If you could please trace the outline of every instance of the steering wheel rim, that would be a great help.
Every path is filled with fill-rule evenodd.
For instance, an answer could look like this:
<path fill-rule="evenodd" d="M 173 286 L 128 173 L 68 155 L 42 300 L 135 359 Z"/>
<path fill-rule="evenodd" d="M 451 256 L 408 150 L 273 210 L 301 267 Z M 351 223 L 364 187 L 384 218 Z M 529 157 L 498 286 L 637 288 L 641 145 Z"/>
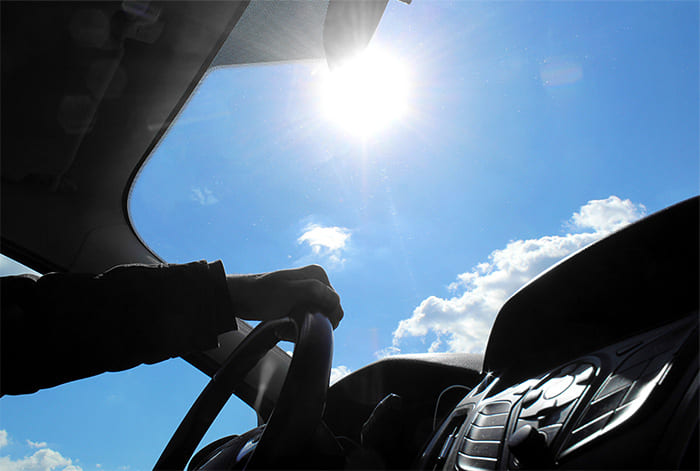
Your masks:
<path fill-rule="evenodd" d="M 154 468 L 158 470 L 184 469 L 202 438 L 237 386 L 262 357 L 281 340 L 290 340 L 290 333 L 296 340 L 291 363 L 277 402 L 257 445 L 246 465 L 246 469 L 261 469 L 284 468 L 288 458 L 293 457 L 310 439 L 321 421 L 325 405 L 332 361 L 333 343 L 333 330 L 329 319 L 321 313 L 309 313 L 261 323 L 238 345 L 197 398 L 169 441 Z"/>

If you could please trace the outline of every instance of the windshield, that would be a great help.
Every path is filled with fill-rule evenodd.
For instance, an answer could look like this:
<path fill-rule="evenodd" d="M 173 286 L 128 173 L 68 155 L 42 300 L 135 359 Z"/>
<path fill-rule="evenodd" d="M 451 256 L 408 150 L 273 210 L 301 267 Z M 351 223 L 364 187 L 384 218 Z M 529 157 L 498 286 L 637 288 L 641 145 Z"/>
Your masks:
<path fill-rule="evenodd" d="M 562 258 L 637 219 L 699 192 L 698 2 L 481 2 L 416 0 L 410 5 L 391 0 L 371 44 L 364 75 L 332 76 L 322 60 L 210 69 L 140 172 L 130 195 L 129 209 L 135 229 L 150 248 L 167 262 L 221 259 L 230 273 L 255 273 L 315 263 L 323 266 L 341 297 L 346 317 L 335 333 L 333 381 L 377 359 L 401 353 L 438 352 L 483 352 L 498 309 L 519 287 Z M 38 393 L 43 403 L 29 397 L 5 398 L 0 438 L 0 469 L 150 469 L 207 378 L 180 359 L 162 364 L 99 377 Z M 237 401 L 203 440 L 203 444 L 256 425 L 250 408 Z"/>
<path fill-rule="evenodd" d="M 498 308 L 524 283 L 561 258 L 636 219 L 697 193 L 698 118 L 697 5 L 654 3 L 546 3 L 418 2 L 409 6 L 392 1 L 367 52 L 373 61 L 346 80 L 356 87 L 348 90 L 319 62 L 212 69 L 146 165 L 133 190 L 131 206 L 132 221 L 142 237 L 164 260 L 175 262 L 222 259 L 228 272 L 260 272 L 312 263 L 324 265 L 341 296 L 347 317 L 336 333 L 336 367 L 347 372 L 389 354 L 432 351 L 482 352 Z M 347 105 L 367 98 L 362 107 Z"/>

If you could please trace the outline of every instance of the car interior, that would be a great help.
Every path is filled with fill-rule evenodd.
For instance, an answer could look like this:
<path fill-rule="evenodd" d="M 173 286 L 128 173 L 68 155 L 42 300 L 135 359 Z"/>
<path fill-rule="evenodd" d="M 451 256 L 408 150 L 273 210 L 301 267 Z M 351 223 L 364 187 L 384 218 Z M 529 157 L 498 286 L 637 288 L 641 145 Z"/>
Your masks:
<path fill-rule="evenodd" d="M 239 331 L 228 333 L 219 349 L 189 355 L 186 360 L 212 378 L 179 426 L 154 468 L 159 469 L 398 469 L 438 470 L 553 469 L 699 469 L 699 390 L 698 334 L 700 198 L 695 197 L 652 214 L 568 257 L 524 286 L 501 307 L 484 353 L 430 353 L 390 356 L 353 372 L 329 387 L 334 335 L 328 320 L 316 313 L 251 326 L 239 321 Z M 301 2 L 2 2 L 2 166 L 1 205 L 2 253 L 39 272 L 101 272 L 121 263 L 162 263 L 133 229 L 128 209 L 129 194 L 140 169 L 211 67 L 324 58 L 332 68 L 369 43 L 388 0 Z M 222 438 L 194 453 L 212 421 L 233 393 L 255 409 L 261 426 L 247 432 Z M 293 358 L 274 345 L 295 338 Z M 260 392 L 262 370 L 272 373 Z"/>

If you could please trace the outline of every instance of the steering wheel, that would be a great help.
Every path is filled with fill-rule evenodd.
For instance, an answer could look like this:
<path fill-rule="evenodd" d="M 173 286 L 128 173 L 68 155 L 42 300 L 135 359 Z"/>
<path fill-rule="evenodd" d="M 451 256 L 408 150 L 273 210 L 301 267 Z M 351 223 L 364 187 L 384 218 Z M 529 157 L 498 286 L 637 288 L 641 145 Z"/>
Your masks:
<path fill-rule="evenodd" d="M 325 405 L 332 361 L 333 341 L 333 330 L 329 318 L 319 313 L 307 313 L 298 317 L 292 316 L 259 324 L 234 350 L 201 393 L 180 424 L 153 469 L 160 470 L 184 469 L 202 438 L 237 386 L 262 357 L 281 340 L 296 339 L 292 361 L 275 407 L 253 452 L 249 454 L 246 469 L 281 469 L 289 467 L 289 458 L 297 455 L 310 440 L 320 423 Z"/>

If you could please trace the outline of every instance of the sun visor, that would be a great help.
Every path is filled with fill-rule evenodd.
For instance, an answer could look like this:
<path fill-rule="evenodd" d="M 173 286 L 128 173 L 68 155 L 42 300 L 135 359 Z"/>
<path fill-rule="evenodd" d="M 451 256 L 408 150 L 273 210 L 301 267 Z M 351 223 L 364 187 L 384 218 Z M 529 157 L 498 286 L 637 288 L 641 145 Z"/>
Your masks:
<path fill-rule="evenodd" d="M 298 0 L 278 2 L 259 0 L 249 4 L 212 63 L 210 67 L 326 59 L 330 65 L 337 65 L 365 48 L 373 36 L 389 0 Z"/>
<path fill-rule="evenodd" d="M 325 58 L 323 39 L 323 29 L 329 2 L 328 0 L 278 1 L 252 1 L 212 62 L 211 67 L 230 65 L 237 65 L 321 59 Z"/>

